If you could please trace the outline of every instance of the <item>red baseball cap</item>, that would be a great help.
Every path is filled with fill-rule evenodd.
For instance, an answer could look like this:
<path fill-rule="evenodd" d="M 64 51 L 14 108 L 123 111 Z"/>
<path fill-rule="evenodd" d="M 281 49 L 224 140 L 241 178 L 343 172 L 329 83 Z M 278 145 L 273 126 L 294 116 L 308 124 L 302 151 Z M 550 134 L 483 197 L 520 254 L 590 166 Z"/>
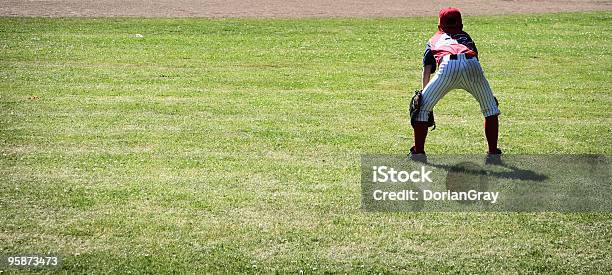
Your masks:
<path fill-rule="evenodd" d="M 462 19 L 461 14 L 459 9 L 451 7 L 443 8 L 439 11 L 439 20 L 438 27 L 440 31 L 452 33 L 456 33 L 462 31 Z"/>

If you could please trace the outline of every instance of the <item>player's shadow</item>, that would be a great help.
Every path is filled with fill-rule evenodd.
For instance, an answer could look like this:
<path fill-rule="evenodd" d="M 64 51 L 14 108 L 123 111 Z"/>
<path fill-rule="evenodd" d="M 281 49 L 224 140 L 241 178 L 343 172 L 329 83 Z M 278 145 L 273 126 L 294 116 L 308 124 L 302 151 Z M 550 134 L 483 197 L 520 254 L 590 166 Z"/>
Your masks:
<path fill-rule="evenodd" d="M 549 177 L 543 174 L 538 173 L 534 171 L 520 168 L 516 166 L 507 164 L 503 161 L 494 165 L 485 165 L 485 167 L 498 167 L 505 168 L 505 171 L 494 171 L 488 170 L 480 166 L 475 164 L 478 169 L 466 169 L 456 165 L 440 164 L 429 162 L 427 164 L 436 168 L 443 169 L 449 172 L 459 172 L 467 174 L 480 175 L 492 176 L 498 178 L 517 180 L 532 181 L 541 182 L 547 180 Z"/>

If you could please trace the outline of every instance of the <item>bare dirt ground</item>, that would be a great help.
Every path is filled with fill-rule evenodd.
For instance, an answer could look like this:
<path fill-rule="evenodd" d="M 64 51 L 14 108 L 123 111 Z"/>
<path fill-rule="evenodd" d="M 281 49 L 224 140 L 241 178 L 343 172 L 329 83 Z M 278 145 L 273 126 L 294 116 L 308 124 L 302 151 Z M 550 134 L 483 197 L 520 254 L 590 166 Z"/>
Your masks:
<path fill-rule="evenodd" d="M 82 0 L 0 0 L 0 16 L 14 16 L 89 17 L 96 16 L 101 17 L 120 16 L 159 17 L 274 17 L 278 18 L 307 17 L 389 17 L 412 16 L 427 16 L 436 15 L 440 8 L 446 6 L 453 6 L 458 7 L 467 15 L 523 13 L 539 13 L 573 11 L 583 11 L 612 10 L 612 0 L 474 0 L 452 1 L 425 0 L 241 0 Z"/>

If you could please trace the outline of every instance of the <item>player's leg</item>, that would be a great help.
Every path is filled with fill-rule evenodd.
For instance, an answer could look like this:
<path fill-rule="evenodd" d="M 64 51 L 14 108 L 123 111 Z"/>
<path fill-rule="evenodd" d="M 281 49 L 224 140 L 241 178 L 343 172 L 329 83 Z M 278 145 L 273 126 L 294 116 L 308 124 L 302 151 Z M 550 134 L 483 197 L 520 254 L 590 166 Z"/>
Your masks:
<path fill-rule="evenodd" d="M 424 153 L 424 146 L 428 130 L 427 124 L 429 113 L 440 99 L 454 86 L 459 76 L 458 76 L 456 72 L 458 68 L 456 62 L 450 62 L 444 61 L 440 66 L 439 70 L 435 76 L 430 81 L 423 90 L 420 110 L 417 114 L 416 122 L 412 125 L 414 132 L 414 145 L 410 153 L 417 154 Z"/>
<path fill-rule="evenodd" d="M 485 117 L 484 129 L 486 138 L 488 143 L 488 154 L 500 154 L 498 147 L 497 149 L 498 138 L 499 124 L 498 119 L 498 115 L 494 115 Z"/>
<path fill-rule="evenodd" d="M 427 122 L 429 114 L 441 98 L 452 89 L 457 88 L 460 78 L 460 67 L 458 62 L 443 62 L 440 66 L 438 73 L 434 77 L 426 86 L 423 90 L 421 107 L 416 120 L 418 121 Z"/>
<path fill-rule="evenodd" d="M 475 58 L 465 61 L 464 88 L 474 96 L 479 103 L 482 112 L 485 117 L 484 130 L 488 145 L 488 152 L 491 154 L 499 154 L 500 152 L 497 147 L 498 139 L 499 125 L 498 116 L 500 112 L 498 108 L 498 104 L 496 99 L 493 94 L 489 84 L 485 77 L 482 69 L 479 63 Z"/>

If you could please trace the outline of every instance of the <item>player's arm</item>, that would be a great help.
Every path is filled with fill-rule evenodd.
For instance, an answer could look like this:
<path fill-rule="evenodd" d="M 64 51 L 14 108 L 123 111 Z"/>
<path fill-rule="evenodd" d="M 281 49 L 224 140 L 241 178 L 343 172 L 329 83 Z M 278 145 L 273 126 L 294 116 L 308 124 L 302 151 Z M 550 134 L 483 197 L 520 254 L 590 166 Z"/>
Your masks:
<path fill-rule="evenodd" d="M 466 37 L 465 42 L 461 44 L 463 44 L 471 50 L 475 52 L 478 57 L 478 50 L 475 43 L 468 33 L 466 33 L 464 32 Z"/>
<path fill-rule="evenodd" d="M 424 89 L 427 84 L 428 84 L 430 80 L 431 74 L 435 72 L 436 68 L 436 61 L 435 59 L 432 51 L 430 42 L 428 42 L 426 46 L 425 52 L 423 58 L 422 84 L 422 88 Z"/>
<path fill-rule="evenodd" d="M 422 78 L 422 88 L 424 89 L 427 84 L 429 83 L 430 79 L 430 77 L 434 69 L 434 65 L 426 65 L 423 67 Z"/>

